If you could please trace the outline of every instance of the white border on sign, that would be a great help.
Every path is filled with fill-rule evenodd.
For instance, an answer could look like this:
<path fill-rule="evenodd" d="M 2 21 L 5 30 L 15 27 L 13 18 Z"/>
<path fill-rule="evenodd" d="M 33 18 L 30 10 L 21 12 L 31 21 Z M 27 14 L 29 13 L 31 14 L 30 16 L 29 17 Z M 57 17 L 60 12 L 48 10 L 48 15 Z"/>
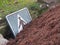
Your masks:
<path fill-rule="evenodd" d="M 6 16 L 6 18 L 12 30 L 13 30 L 12 26 L 9 21 L 8 18 L 8 16 Z M 16 37 L 15 33 L 16 32 L 12 31 L 15 37 Z"/>

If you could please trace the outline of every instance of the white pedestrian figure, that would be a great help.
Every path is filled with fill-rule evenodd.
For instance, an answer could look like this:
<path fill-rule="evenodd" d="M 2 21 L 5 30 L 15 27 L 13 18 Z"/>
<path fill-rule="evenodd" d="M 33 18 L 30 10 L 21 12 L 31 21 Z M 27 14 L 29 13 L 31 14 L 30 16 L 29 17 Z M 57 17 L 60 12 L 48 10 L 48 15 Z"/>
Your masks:
<path fill-rule="evenodd" d="M 18 26 L 19 30 L 18 28 L 18 33 L 22 30 L 23 30 L 24 25 L 28 23 L 19 15 L 17 15 L 18 19 Z"/>

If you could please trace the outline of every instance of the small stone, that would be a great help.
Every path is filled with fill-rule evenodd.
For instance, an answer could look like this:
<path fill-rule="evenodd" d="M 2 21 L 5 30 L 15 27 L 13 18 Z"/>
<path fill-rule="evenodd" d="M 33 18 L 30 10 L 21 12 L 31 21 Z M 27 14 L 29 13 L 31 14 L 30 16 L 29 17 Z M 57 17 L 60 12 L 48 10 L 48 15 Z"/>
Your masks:
<path fill-rule="evenodd" d="M 48 7 L 49 7 L 48 3 L 47 6 Z"/>
<path fill-rule="evenodd" d="M 40 8 L 44 9 L 43 8 L 49 7 L 49 5 L 47 4 L 41 4 L 40 7 Z"/>
<path fill-rule="evenodd" d="M 0 45 L 6 45 L 9 41 L 8 40 L 4 38 L 2 34 L 0 34 Z"/>
<path fill-rule="evenodd" d="M 0 38 L 3 38 L 2 34 L 0 34 Z"/>
<path fill-rule="evenodd" d="M 0 18 L 1 21 L 3 19 L 1 18 Z"/>

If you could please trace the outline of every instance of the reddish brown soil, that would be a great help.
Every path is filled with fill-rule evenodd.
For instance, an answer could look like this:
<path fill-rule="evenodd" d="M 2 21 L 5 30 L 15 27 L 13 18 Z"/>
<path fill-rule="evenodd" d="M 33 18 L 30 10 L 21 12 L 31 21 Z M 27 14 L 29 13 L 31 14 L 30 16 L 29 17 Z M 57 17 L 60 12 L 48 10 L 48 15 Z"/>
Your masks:
<path fill-rule="evenodd" d="M 52 9 L 51 9 L 45 13 L 43 14 L 41 15 L 43 16 L 40 16 L 34 20 L 29 24 L 27 24 L 24 28 L 24 30 L 19 33 L 16 38 L 16 39 L 13 40 L 13 39 L 6 45 L 60 45 L 60 6 L 58 6 L 56 7 Z"/>

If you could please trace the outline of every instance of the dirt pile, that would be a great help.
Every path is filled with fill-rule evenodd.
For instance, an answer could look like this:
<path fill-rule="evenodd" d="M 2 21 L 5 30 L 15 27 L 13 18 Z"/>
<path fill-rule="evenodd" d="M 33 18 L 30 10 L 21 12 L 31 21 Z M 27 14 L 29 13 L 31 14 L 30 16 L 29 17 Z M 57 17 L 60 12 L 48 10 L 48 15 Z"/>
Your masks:
<path fill-rule="evenodd" d="M 34 20 L 29 24 L 27 24 L 24 28 L 24 30 L 19 33 L 16 38 L 16 39 L 13 40 L 13 39 L 6 45 L 60 45 L 60 6 L 58 6 L 56 7 L 52 9 L 51 9 L 45 13 L 41 16 L 40 16 Z"/>

